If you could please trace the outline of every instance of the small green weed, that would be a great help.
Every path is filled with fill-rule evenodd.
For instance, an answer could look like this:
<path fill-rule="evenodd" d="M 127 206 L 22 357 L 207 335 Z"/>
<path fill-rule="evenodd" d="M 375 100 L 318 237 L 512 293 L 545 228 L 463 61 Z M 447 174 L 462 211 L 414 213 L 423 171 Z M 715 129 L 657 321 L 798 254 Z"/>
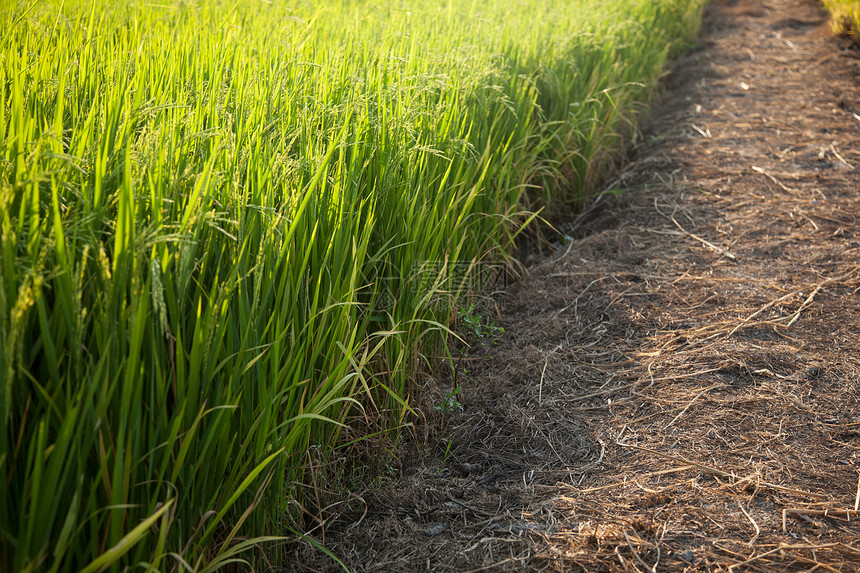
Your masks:
<path fill-rule="evenodd" d="M 469 333 L 479 340 L 488 337 L 495 338 L 505 333 L 505 329 L 497 325 L 488 318 L 480 314 L 475 311 L 474 305 L 470 305 L 465 311 L 460 311 L 460 317 Z"/>
<path fill-rule="evenodd" d="M 459 387 L 451 391 L 446 392 L 445 400 L 434 406 L 435 410 L 445 413 L 450 413 L 456 411 L 463 411 L 463 407 L 459 399 L 460 388 Z"/>

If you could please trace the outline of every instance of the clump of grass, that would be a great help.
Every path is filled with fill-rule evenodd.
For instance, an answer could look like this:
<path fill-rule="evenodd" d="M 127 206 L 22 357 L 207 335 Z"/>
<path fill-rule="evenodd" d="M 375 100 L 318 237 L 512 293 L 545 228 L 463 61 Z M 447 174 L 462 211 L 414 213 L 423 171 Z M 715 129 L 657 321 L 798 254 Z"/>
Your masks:
<path fill-rule="evenodd" d="M 831 26 L 834 33 L 838 35 L 846 35 L 852 37 L 857 44 L 860 45 L 860 0 L 822 0 L 825 8 L 831 12 Z"/>
<path fill-rule="evenodd" d="M 324 476 L 314 469 L 313 452 L 332 448 L 348 419 L 383 420 L 395 428 L 407 414 L 414 363 L 442 343 L 462 294 L 454 275 L 503 254 L 529 215 L 522 206 L 551 203 L 550 189 L 569 189 L 572 199 L 601 176 L 613 149 L 652 88 L 672 43 L 696 31 L 700 0 L 454 1 L 434 5 L 416 1 L 332 0 L 298 3 L 200 1 L 154 3 L 69 0 L 3 4 L 0 68 L 0 479 L 0 570 L 99 571 L 129 568 L 212 570 L 244 558 L 270 535 L 300 535 L 311 508 L 305 491 Z"/>

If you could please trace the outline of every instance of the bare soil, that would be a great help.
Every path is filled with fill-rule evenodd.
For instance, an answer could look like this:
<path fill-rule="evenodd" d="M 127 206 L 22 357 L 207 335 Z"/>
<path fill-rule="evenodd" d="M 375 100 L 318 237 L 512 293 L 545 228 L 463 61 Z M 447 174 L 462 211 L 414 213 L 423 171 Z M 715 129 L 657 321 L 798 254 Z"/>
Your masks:
<path fill-rule="evenodd" d="M 315 535 L 353 571 L 860 571 L 860 133 L 860 51 L 848 41 L 831 37 L 826 15 L 813 0 L 715 1 L 708 6 L 699 43 L 667 77 L 665 90 L 627 164 L 610 187 L 624 193 L 604 195 L 579 217 L 560 228 L 573 239 L 531 267 L 526 277 L 495 297 L 504 334 L 491 331 L 457 363 L 456 376 L 429 382 L 424 397 L 430 417 L 393 473 L 332 510 Z M 329 558 L 308 546 L 288 568 L 298 571 L 339 570 Z M 435 411 L 456 378 L 463 411 Z"/>

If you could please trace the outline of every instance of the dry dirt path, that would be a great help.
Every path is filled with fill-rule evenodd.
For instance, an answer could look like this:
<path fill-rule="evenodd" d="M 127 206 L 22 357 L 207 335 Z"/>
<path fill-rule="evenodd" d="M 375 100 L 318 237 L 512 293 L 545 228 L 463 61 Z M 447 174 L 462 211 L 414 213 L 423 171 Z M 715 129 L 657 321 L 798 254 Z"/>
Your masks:
<path fill-rule="evenodd" d="M 627 190 L 622 197 L 606 196 L 566 231 L 576 239 L 531 269 L 528 277 L 498 298 L 505 333 L 478 347 L 457 365 L 463 412 L 437 413 L 420 454 L 403 460 L 398 474 L 337 509 L 326 524 L 325 543 L 354 571 L 860 571 L 860 252 L 860 51 L 829 36 L 825 16 L 812 0 L 716 1 L 709 6 L 700 42 L 668 78 L 668 90 L 616 186 Z M 333 569 L 323 556 L 308 551 L 294 563 L 294 570 Z"/>

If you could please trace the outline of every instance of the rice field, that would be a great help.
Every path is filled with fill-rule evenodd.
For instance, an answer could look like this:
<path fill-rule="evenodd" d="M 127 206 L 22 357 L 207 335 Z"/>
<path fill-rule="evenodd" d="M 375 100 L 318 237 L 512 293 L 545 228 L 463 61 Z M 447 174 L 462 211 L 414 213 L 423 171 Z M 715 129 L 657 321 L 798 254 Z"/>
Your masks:
<path fill-rule="evenodd" d="M 139 1 L 27 0 L 0 5 L 0 423 L 0 571 L 211 570 L 259 558 L 258 546 L 275 562 L 312 521 L 314 489 L 328 483 L 336 450 L 371 433 L 393 432 L 409 422 L 414 373 L 443 355 L 459 312 L 468 302 L 468 270 L 506 258 L 514 238 L 542 207 L 573 204 L 603 178 L 616 151 L 635 133 L 636 116 L 650 96 L 668 55 L 682 48 L 698 28 L 702 0 L 485 0 Z"/>

